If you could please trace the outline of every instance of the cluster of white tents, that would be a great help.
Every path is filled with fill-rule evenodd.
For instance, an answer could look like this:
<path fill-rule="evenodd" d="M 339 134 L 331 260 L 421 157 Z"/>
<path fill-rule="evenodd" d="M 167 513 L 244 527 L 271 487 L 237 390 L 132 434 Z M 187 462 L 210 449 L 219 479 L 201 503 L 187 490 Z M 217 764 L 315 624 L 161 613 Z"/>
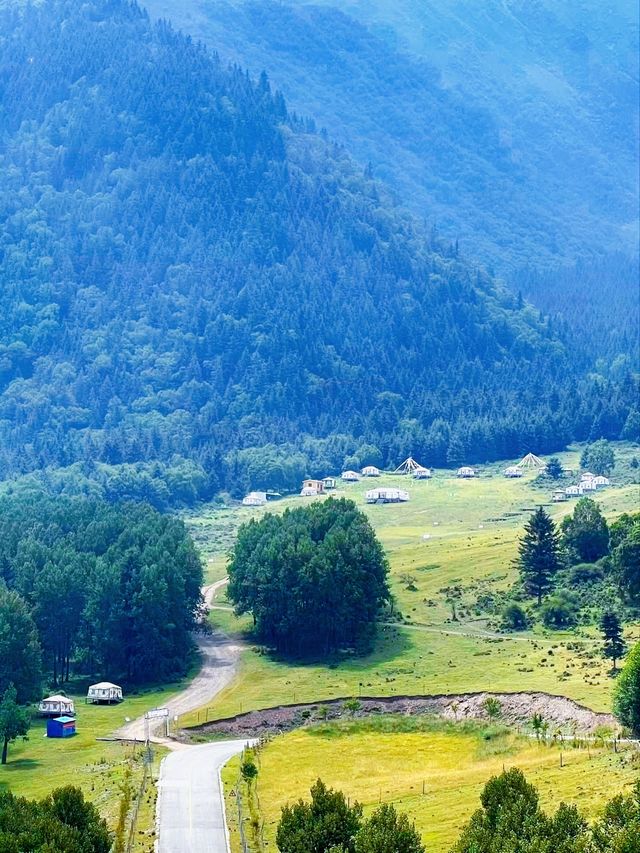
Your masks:
<path fill-rule="evenodd" d="M 57 717 L 62 715 L 75 716 L 75 705 L 73 699 L 62 694 L 55 694 L 42 699 L 38 706 L 38 711 L 42 716 L 51 717 Z M 99 704 L 103 703 L 109 704 L 123 701 L 123 692 L 121 686 L 108 682 L 100 682 L 89 686 L 85 702 Z"/>
<path fill-rule="evenodd" d="M 564 489 L 555 490 L 552 497 L 554 502 L 564 501 L 573 498 L 583 497 L 586 494 L 592 493 L 607 487 L 610 485 L 610 480 L 606 477 L 592 474 L 591 472 L 586 472 L 581 475 L 581 481 Z"/>

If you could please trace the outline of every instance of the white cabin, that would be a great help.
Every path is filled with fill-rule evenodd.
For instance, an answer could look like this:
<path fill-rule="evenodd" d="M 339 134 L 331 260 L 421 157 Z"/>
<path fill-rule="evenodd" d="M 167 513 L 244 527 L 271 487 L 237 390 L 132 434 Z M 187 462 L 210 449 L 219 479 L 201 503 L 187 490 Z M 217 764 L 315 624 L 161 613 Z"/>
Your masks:
<path fill-rule="evenodd" d="M 553 502 L 562 502 L 567 500 L 567 496 L 564 490 L 558 490 L 553 493 L 552 498 Z"/>
<path fill-rule="evenodd" d="M 89 687 L 86 699 L 87 702 L 96 703 L 106 703 L 121 702 L 123 699 L 122 687 L 109 682 L 100 682 Z"/>
<path fill-rule="evenodd" d="M 409 493 L 403 490 L 395 488 L 380 488 L 367 491 L 366 496 L 366 501 L 371 504 L 378 503 L 396 503 L 409 501 Z"/>
<path fill-rule="evenodd" d="M 417 480 L 425 479 L 429 479 L 432 477 L 432 473 L 430 469 L 420 466 L 414 469 L 413 478 Z"/>
<path fill-rule="evenodd" d="M 342 472 L 341 479 L 346 482 L 356 482 L 360 480 L 360 476 L 356 471 L 349 471 Z"/>
<path fill-rule="evenodd" d="M 595 476 L 591 482 L 594 483 L 597 489 L 600 488 L 606 487 L 610 485 L 610 481 L 607 477 L 601 476 Z"/>
<path fill-rule="evenodd" d="M 373 466 L 367 466 L 362 469 L 362 477 L 380 477 L 380 471 L 377 467 Z"/>
<path fill-rule="evenodd" d="M 325 490 L 331 490 L 335 489 L 337 484 L 335 478 L 331 477 L 327 477 L 322 480 L 322 482 Z"/>
<path fill-rule="evenodd" d="M 465 466 L 458 468 L 457 475 L 460 478 L 466 478 L 466 479 L 475 477 L 475 472 L 472 468 Z"/>
<path fill-rule="evenodd" d="M 581 486 L 573 485 L 565 488 L 565 495 L 568 497 L 577 497 L 583 494 L 583 489 Z"/>
<path fill-rule="evenodd" d="M 75 716 L 75 708 L 73 700 L 63 695 L 53 695 L 44 699 L 39 703 L 38 710 L 41 715 L 46 716 L 51 716 L 55 717 L 63 715 Z"/>
<path fill-rule="evenodd" d="M 586 480 L 590 480 L 594 479 L 595 475 L 593 473 L 589 472 L 584 472 L 581 476 L 582 481 Z"/>
<path fill-rule="evenodd" d="M 243 498 L 242 504 L 245 506 L 261 506 L 267 504 L 267 496 L 266 492 L 259 492 L 255 491 L 250 493 Z"/>
<path fill-rule="evenodd" d="M 595 481 L 595 477 L 594 479 L 582 480 L 580 484 L 580 488 L 585 492 L 588 491 L 596 491 L 597 487 Z"/>
<path fill-rule="evenodd" d="M 523 473 L 522 469 L 515 466 L 510 466 L 505 469 L 503 473 L 506 478 L 518 478 L 522 477 Z"/>

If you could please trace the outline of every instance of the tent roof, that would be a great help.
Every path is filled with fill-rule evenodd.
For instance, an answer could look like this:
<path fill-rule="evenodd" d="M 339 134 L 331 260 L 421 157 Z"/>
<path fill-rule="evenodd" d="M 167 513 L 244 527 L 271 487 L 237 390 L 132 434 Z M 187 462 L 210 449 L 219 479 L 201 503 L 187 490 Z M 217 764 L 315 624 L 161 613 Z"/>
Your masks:
<path fill-rule="evenodd" d="M 100 682 L 90 686 L 89 689 L 105 689 L 112 688 L 121 689 L 120 686 L 109 682 Z"/>
<path fill-rule="evenodd" d="M 406 474 L 413 473 L 417 469 L 421 469 L 425 466 L 420 465 L 414 458 L 410 456 L 399 466 L 395 469 L 394 474 Z"/>
<path fill-rule="evenodd" d="M 533 453 L 529 453 L 518 463 L 518 467 L 544 467 L 544 461 Z"/>
<path fill-rule="evenodd" d="M 64 702 L 73 704 L 73 699 L 62 695 L 52 695 L 41 700 L 41 702 Z"/>

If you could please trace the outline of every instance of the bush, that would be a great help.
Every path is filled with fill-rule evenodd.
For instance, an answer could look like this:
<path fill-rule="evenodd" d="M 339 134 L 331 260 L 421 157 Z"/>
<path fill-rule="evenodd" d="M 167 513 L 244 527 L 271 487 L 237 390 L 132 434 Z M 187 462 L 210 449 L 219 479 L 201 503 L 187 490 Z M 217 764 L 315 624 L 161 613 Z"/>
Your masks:
<path fill-rule="evenodd" d="M 597 583 L 603 579 L 604 575 L 603 567 L 599 564 L 591 563 L 579 563 L 571 568 L 569 575 L 569 581 L 572 586 L 580 587 L 586 585 L 591 585 Z"/>
<path fill-rule="evenodd" d="M 512 630 L 523 630 L 528 627 L 529 621 L 526 612 L 520 605 L 514 603 L 507 606 L 504 610 L 502 616 L 502 625 L 505 629 Z"/>
<path fill-rule="evenodd" d="M 578 618 L 578 604 L 574 596 L 565 591 L 560 591 L 545 601 L 540 610 L 542 620 L 544 625 L 549 628 L 565 628 L 574 626 L 577 622 Z"/>

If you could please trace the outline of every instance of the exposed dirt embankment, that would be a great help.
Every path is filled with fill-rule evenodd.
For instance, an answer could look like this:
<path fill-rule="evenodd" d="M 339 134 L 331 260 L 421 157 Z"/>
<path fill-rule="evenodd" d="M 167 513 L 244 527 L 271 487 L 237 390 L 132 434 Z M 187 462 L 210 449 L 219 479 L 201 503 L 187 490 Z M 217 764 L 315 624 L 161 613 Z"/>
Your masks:
<path fill-rule="evenodd" d="M 485 703 L 490 696 L 500 701 L 500 722 L 518 726 L 530 724 L 534 714 L 539 714 L 549 726 L 550 733 L 559 728 L 564 732 L 582 734 L 592 733 L 601 726 L 615 731 L 620 727 L 613 715 L 595 712 L 567 698 L 543 693 L 496 693 L 480 692 L 455 695 L 401 696 L 390 698 L 363 697 L 359 699 L 360 707 L 355 712 L 344 707 L 347 698 L 304 704 L 284 705 L 268 709 L 246 713 L 189 728 L 182 733 L 186 737 L 203 734 L 215 734 L 239 737 L 257 737 L 261 735 L 282 732 L 328 720 L 395 713 L 404 715 L 431 714 L 453 721 L 488 719 Z"/>

